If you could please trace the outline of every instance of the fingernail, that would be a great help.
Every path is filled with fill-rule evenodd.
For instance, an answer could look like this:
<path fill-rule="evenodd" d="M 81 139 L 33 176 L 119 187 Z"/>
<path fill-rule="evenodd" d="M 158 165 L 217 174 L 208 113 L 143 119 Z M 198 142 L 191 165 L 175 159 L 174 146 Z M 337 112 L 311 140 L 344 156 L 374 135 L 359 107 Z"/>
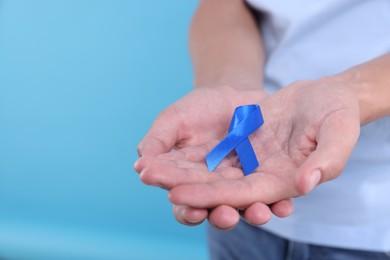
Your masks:
<path fill-rule="evenodd" d="M 307 191 L 310 191 L 315 187 L 317 186 L 321 178 L 321 171 L 319 169 L 315 169 L 312 173 L 309 180 L 309 190 Z"/>
<path fill-rule="evenodd" d="M 191 224 L 198 224 L 199 222 L 199 220 L 194 220 L 187 218 L 186 217 L 187 208 L 183 206 L 175 206 L 175 214 L 179 215 L 182 220 Z"/>
<path fill-rule="evenodd" d="M 199 222 L 199 220 L 195 220 L 187 218 L 186 215 L 187 210 L 185 207 L 181 213 L 182 218 L 187 222 L 193 224 L 198 224 Z"/>
<path fill-rule="evenodd" d="M 184 210 L 182 206 L 180 206 L 176 205 L 175 208 L 175 214 L 177 214 L 181 216 L 182 217 L 183 216 L 183 212 Z"/>

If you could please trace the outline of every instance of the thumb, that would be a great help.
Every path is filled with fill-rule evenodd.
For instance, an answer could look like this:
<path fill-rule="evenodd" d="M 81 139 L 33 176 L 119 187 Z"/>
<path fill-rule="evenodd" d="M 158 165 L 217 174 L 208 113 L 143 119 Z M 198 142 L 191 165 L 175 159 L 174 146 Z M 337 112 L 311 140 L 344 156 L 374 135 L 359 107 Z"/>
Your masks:
<path fill-rule="evenodd" d="M 173 110 L 169 108 L 164 111 L 158 116 L 149 130 L 145 136 L 138 145 L 137 150 L 139 157 L 146 155 L 151 156 L 155 156 L 160 154 L 169 152 L 180 139 L 179 132 L 181 122 L 177 114 L 171 111 Z"/>
<path fill-rule="evenodd" d="M 303 195 L 308 193 L 318 184 L 335 178 L 341 174 L 356 143 L 360 132 L 360 127 L 359 118 L 353 113 L 340 113 L 343 111 L 338 111 L 327 117 L 320 127 L 317 137 L 317 145 L 316 150 L 311 153 L 306 160 L 300 167 L 295 178 L 295 187 L 299 193 Z"/>

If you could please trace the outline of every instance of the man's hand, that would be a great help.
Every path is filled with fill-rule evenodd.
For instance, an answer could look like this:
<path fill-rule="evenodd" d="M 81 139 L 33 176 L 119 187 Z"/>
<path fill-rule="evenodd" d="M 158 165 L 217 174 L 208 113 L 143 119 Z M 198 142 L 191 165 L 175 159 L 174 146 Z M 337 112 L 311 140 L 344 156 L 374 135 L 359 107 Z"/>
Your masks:
<path fill-rule="evenodd" d="M 345 84 L 327 79 L 315 81 L 304 81 L 293 84 L 260 102 L 265 122 L 263 126 L 256 131 L 249 137 L 261 165 L 255 172 L 243 178 L 238 160 L 233 156 L 225 160 L 214 173 L 208 172 L 203 158 L 211 148 L 209 144 L 214 144 L 224 136 L 234 107 L 241 102 L 228 102 L 226 107 L 222 99 L 214 101 L 215 96 L 208 94 L 204 96 L 205 103 L 196 105 L 196 109 L 201 112 L 194 122 L 202 127 L 193 129 L 196 140 L 185 139 L 179 144 L 188 144 L 181 152 L 185 155 L 179 157 L 177 153 L 162 155 L 156 158 L 147 157 L 138 162 L 137 168 L 141 171 L 142 179 L 147 184 L 162 186 L 170 189 L 169 198 L 173 204 L 194 208 L 213 208 L 221 206 L 240 209 L 262 202 L 261 206 L 308 193 L 318 184 L 337 177 L 342 171 L 359 136 L 360 128 L 359 100 L 354 91 Z M 226 110 L 217 112 L 213 104 L 218 104 Z M 183 135 L 190 127 L 182 125 Z M 187 100 L 190 109 L 194 105 Z"/>
<path fill-rule="evenodd" d="M 171 162 L 179 162 L 179 166 L 188 167 L 180 164 L 180 161 L 204 166 L 204 160 L 206 153 L 226 134 L 234 110 L 237 106 L 250 103 L 258 103 L 267 96 L 264 92 L 257 90 L 239 90 L 226 86 L 210 88 L 199 88 L 172 105 L 159 115 L 155 122 L 138 147 L 138 154 L 143 157 L 136 163 L 135 168 L 141 174 L 141 178 L 145 183 L 169 189 L 174 181 L 183 180 L 184 175 L 178 174 L 177 179 L 168 181 L 168 186 L 158 180 L 154 175 L 158 173 L 167 177 L 171 176 L 170 169 L 176 169 L 174 164 L 164 170 L 165 166 L 163 160 L 167 160 Z M 192 225 L 199 224 L 208 217 L 211 224 L 222 229 L 228 229 L 234 227 L 239 220 L 239 213 L 233 208 L 222 204 L 216 206 L 209 214 L 208 207 L 199 207 L 195 208 L 186 206 L 174 207 L 174 213 L 177 220 L 183 224 Z M 272 215 L 269 207 L 263 203 L 257 202 L 241 213 L 252 224 L 262 224 L 268 221 Z M 272 212 L 278 216 L 283 217 L 292 213 L 292 204 L 289 199 L 271 205 Z M 236 168 L 235 172 L 229 175 L 229 178 L 239 178 L 243 176 L 242 170 Z M 219 168 L 236 164 L 234 158 L 226 160 Z M 196 175 L 192 182 L 186 179 L 185 183 L 199 183 Z"/>
<path fill-rule="evenodd" d="M 158 116 L 150 130 L 146 135 L 137 148 L 140 156 L 145 155 L 149 155 L 153 156 L 168 152 L 172 149 L 179 149 L 185 147 L 199 145 L 208 145 L 212 142 L 217 142 L 225 135 L 234 110 L 237 106 L 242 104 L 257 103 L 267 95 L 259 90 L 237 90 L 228 86 L 220 86 L 222 87 L 202 88 L 196 89 L 166 109 Z"/>

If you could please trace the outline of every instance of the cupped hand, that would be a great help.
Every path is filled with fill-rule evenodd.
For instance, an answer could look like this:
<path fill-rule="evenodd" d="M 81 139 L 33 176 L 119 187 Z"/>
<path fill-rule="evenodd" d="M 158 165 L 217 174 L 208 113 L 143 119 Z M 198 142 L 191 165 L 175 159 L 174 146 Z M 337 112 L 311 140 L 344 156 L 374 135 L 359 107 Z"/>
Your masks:
<path fill-rule="evenodd" d="M 221 139 L 226 132 L 234 110 L 239 104 L 258 103 L 267 95 L 259 90 L 237 90 L 228 86 L 219 86 L 221 87 L 195 89 L 187 95 L 164 110 L 156 119 L 151 128 L 137 147 L 138 152 L 140 156 L 145 155 L 154 156 L 168 152 L 172 149 L 178 149 L 190 146 L 194 146 L 203 144 L 207 145 L 211 142 L 216 142 Z"/>
<path fill-rule="evenodd" d="M 165 155 L 160 158 L 147 158 L 141 163 L 147 164 L 142 173 L 144 181 L 153 185 L 157 184 L 171 189 L 169 193 L 169 198 L 173 204 L 194 208 L 214 208 L 223 205 L 238 209 L 244 209 L 257 203 L 264 205 L 306 194 L 312 190 L 318 184 L 335 178 L 341 173 L 357 141 L 360 130 L 359 105 L 357 96 L 346 84 L 326 79 L 315 81 L 303 81 L 295 83 L 276 93 L 264 99 L 260 102 L 265 122 L 263 126 L 252 134 L 250 138 L 256 154 L 261 164 L 255 172 L 245 177 L 239 174 L 241 164 L 232 156 L 219 166 L 215 173 L 208 172 L 204 161 L 187 160 L 183 157 L 172 155 Z M 197 149 L 205 149 L 194 144 L 186 149 L 186 154 L 194 154 Z M 220 140 L 222 135 L 216 135 Z"/>
<path fill-rule="evenodd" d="M 148 174 L 142 174 L 154 167 L 148 162 L 156 157 L 165 157 L 165 159 L 188 161 L 197 163 L 204 162 L 205 154 L 214 145 L 226 134 L 234 109 L 240 105 L 254 103 L 258 103 L 267 96 L 261 90 L 237 90 L 228 86 L 219 87 L 197 89 L 192 92 L 163 111 L 157 118 L 151 128 L 137 148 L 139 154 L 143 158 L 135 164 L 136 171 L 142 173 L 141 178 L 145 183 L 167 188 L 163 184 L 149 180 Z M 187 206 L 174 206 L 174 215 L 179 222 L 189 225 L 195 225 L 200 223 L 208 217 L 210 223 L 222 229 L 228 229 L 234 226 L 239 220 L 239 215 L 233 207 L 218 205 L 211 211 L 206 208 L 195 208 Z M 272 215 L 269 207 L 259 202 L 248 208 L 242 215 L 255 224 L 261 224 L 267 221 Z M 288 215 L 292 209 L 291 200 L 286 200 L 271 206 L 271 210 L 277 215 L 281 217 Z M 242 177 L 242 172 L 237 170 L 237 177 Z"/>

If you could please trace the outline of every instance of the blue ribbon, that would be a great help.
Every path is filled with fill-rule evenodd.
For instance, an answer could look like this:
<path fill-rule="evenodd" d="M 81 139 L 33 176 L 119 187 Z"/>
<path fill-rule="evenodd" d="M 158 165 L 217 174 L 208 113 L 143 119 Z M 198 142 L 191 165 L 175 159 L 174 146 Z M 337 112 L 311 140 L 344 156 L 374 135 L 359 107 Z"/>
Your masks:
<path fill-rule="evenodd" d="M 235 149 L 241 163 L 245 175 L 248 175 L 254 171 L 259 165 L 251 144 L 248 138 L 248 136 L 261 126 L 264 122 L 260 108 L 258 105 L 246 105 L 237 107 L 235 111 L 229 127 L 228 135 L 215 147 L 206 155 L 206 161 L 209 171 L 213 171 L 228 154 L 234 149 Z"/>

